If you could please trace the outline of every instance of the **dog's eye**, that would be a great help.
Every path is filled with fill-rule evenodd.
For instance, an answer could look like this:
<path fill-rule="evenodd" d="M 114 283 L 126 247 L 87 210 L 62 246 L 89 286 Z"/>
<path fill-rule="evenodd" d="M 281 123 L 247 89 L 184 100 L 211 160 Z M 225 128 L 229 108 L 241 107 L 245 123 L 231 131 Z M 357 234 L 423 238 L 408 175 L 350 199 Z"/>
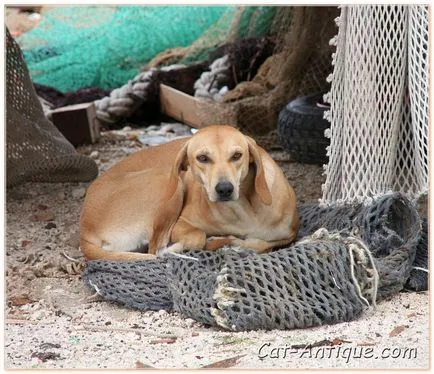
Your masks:
<path fill-rule="evenodd" d="M 231 160 L 232 161 L 236 161 L 238 160 L 242 157 L 242 153 L 238 152 L 236 152 L 232 155 Z"/>
<path fill-rule="evenodd" d="M 196 158 L 199 162 L 204 163 L 208 163 L 210 160 L 208 156 L 206 155 L 198 155 Z"/>

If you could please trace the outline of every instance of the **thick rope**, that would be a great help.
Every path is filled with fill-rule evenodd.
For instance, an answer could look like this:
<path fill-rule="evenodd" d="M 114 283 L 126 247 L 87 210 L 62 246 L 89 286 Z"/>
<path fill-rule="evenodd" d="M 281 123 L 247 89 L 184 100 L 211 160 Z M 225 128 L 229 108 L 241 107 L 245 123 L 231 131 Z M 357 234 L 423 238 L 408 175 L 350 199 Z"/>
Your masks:
<path fill-rule="evenodd" d="M 227 55 L 215 60 L 210 66 L 210 71 L 204 72 L 194 85 L 195 93 L 195 97 L 216 102 L 221 101 L 223 97 L 229 90 L 228 85 L 231 81 L 230 72 L 230 63 Z"/>
<path fill-rule="evenodd" d="M 158 96 L 157 73 L 160 71 L 168 71 L 183 68 L 186 66 L 177 64 L 159 69 L 152 68 L 139 74 L 132 80 L 128 81 L 128 83 L 119 88 L 113 90 L 110 95 L 100 100 L 95 100 L 96 114 L 97 118 L 102 122 L 112 124 L 117 122 L 121 119 L 130 117 L 140 105 L 146 102 L 157 100 Z"/>

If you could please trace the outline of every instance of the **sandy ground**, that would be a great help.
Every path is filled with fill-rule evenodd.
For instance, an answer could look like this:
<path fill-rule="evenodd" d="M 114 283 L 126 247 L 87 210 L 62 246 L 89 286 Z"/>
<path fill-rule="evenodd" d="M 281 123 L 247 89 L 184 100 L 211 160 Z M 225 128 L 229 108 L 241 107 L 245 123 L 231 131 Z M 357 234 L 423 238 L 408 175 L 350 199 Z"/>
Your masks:
<path fill-rule="evenodd" d="M 7 299 L 5 309 L 5 368 L 197 368 L 202 367 L 229 368 L 427 368 L 429 360 L 429 296 L 427 292 L 398 294 L 391 299 L 378 304 L 376 310 L 369 311 L 356 321 L 302 330 L 278 331 L 230 332 L 208 327 L 175 313 L 159 312 L 142 312 L 105 301 L 85 287 L 80 277 L 84 262 L 78 249 L 78 217 L 88 183 L 68 183 L 58 184 L 28 183 L 7 191 L 6 270 Z M 138 140 L 139 131 L 106 132 L 98 145 L 80 148 L 78 152 L 93 156 L 102 172 L 115 162 L 143 146 Z M 277 152 L 272 154 L 279 163 L 295 189 L 300 201 L 313 201 L 321 195 L 322 167 L 292 163 L 286 154 Z M 316 347 L 295 349 L 291 346 L 310 344 Z M 66 257 L 78 259 L 72 261 Z"/>

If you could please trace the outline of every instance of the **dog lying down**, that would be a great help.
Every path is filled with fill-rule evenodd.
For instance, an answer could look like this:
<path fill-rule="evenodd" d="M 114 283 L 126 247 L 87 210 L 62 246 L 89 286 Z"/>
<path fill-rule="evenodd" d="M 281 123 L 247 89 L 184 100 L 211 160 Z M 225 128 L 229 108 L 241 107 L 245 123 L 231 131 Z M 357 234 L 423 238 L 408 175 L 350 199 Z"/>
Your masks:
<path fill-rule="evenodd" d="M 105 259 L 110 260 L 147 260 L 167 252 L 180 252 L 184 249 L 193 250 L 214 250 L 229 245 L 253 249 L 258 253 L 269 252 L 273 247 L 287 245 L 295 239 L 299 224 L 295 194 L 278 165 L 254 140 L 230 126 L 215 125 L 201 129 L 192 137 L 175 140 L 159 146 L 142 150 L 119 162 L 98 178 L 88 189 L 80 217 L 80 247 L 87 260 Z M 147 253 L 140 253 L 136 251 L 147 246 Z"/>

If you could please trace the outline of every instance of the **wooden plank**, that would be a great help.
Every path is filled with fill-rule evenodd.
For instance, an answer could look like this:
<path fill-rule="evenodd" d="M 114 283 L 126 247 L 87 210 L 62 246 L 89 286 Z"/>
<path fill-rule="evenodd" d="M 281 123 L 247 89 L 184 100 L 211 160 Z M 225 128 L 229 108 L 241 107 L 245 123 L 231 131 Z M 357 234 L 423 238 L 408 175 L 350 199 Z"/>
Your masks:
<path fill-rule="evenodd" d="M 99 128 L 99 124 L 96 117 L 96 111 L 94 103 L 86 103 L 82 104 L 78 104 L 59 108 L 50 112 L 52 122 L 62 133 L 68 141 L 75 146 L 95 143 L 98 139 L 100 135 Z"/>
<path fill-rule="evenodd" d="M 215 110 L 215 105 L 186 94 L 173 88 L 163 84 L 160 84 L 160 109 L 162 113 L 181 122 L 198 129 L 209 125 L 198 113 L 205 111 L 209 113 Z"/>

